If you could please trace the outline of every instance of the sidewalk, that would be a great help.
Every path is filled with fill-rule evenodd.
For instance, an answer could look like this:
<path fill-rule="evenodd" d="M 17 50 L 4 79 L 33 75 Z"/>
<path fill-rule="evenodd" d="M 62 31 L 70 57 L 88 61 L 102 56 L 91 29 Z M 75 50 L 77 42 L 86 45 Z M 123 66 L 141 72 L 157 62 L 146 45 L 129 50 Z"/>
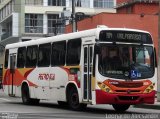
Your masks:
<path fill-rule="evenodd" d="M 154 109 L 159 109 L 160 111 L 160 102 L 157 102 L 157 99 L 156 99 L 154 104 L 141 104 L 133 106 L 136 108 L 141 108 Z"/>

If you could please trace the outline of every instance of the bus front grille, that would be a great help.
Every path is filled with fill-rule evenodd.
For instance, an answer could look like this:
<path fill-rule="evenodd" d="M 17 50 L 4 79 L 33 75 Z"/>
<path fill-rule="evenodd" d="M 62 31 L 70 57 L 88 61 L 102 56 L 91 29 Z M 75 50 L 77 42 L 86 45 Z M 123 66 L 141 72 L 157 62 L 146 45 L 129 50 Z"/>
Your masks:
<path fill-rule="evenodd" d="M 127 92 L 128 94 L 128 90 L 115 90 L 115 92 L 119 93 L 123 93 Z M 138 90 L 130 90 L 129 93 L 140 93 L 142 91 Z"/>

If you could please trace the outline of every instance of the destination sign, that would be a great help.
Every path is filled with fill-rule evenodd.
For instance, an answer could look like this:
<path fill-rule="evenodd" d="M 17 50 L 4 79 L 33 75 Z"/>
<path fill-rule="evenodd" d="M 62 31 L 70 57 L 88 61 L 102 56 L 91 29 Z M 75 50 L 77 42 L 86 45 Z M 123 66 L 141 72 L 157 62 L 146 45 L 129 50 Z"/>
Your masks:
<path fill-rule="evenodd" d="M 100 33 L 99 40 L 102 41 L 117 42 L 123 42 L 132 43 L 136 43 L 151 44 L 152 42 L 152 40 L 150 34 L 138 32 L 126 31 L 101 31 Z"/>

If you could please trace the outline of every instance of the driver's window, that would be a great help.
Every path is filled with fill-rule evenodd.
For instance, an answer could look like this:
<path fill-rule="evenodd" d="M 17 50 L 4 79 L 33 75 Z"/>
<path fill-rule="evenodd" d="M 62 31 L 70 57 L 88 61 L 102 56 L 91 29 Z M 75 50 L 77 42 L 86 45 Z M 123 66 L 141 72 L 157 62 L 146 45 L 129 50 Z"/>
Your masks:
<path fill-rule="evenodd" d="M 149 66 L 151 65 L 150 56 L 148 50 L 145 48 L 137 48 L 136 53 L 136 62 L 139 63 L 145 64 Z"/>
<path fill-rule="evenodd" d="M 142 48 L 136 48 L 136 62 L 139 63 L 143 63 L 144 65 L 145 61 L 145 58 L 144 49 Z"/>

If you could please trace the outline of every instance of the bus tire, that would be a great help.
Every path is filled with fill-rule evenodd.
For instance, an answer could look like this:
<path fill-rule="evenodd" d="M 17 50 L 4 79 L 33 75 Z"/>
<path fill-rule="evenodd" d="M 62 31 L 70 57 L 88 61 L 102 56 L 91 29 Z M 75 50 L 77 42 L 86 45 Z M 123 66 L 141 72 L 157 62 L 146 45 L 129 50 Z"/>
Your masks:
<path fill-rule="evenodd" d="M 38 99 L 31 99 L 30 96 L 29 92 L 29 88 L 27 84 L 23 84 L 25 85 L 22 85 L 22 100 L 23 104 L 28 105 L 38 105 L 40 100 Z"/>
<path fill-rule="evenodd" d="M 29 88 L 28 88 L 27 84 L 23 84 L 25 85 L 22 85 L 22 92 L 21 90 L 22 94 L 22 100 L 23 104 L 27 105 L 31 104 L 32 101 L 31 100 L 29 92 Z"/>
<path fill-rule="evenodd" d="M 131 105 L 123 104 L 112 104 L 113 108 L 118 112 L 123 112 L 127 110 L 130 106 Z"/>
<path fill-rule="evenodd" d="M 82 110 L 86 108 L 87 104 L 85 104 L 79 103 L 79 99 L 78 92 L 76 89 L 72 88 L 69 92 L 69 94 L 68 99 L 69 97 L 68 101 L 69 107 L 73 110 L 77 111 Z"/>

